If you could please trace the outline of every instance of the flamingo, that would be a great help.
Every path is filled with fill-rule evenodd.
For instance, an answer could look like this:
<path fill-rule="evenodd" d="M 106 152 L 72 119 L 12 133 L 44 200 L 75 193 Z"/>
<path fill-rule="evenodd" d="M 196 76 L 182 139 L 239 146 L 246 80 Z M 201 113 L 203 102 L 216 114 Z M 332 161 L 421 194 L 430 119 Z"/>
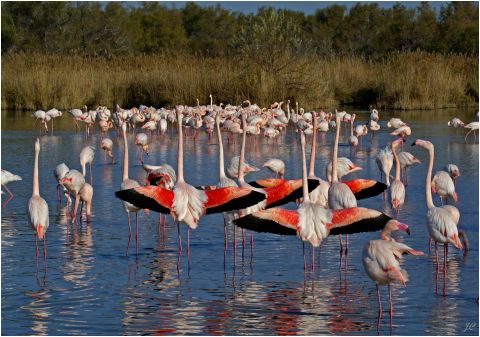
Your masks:
<path fill-rule="evenodd" d="M 386 185 L 390 187 L 390 172 L 392 168 L 393 164 L 393 155 L 391 150 L 388 146 L 381 150 L 380 150 L 378 155 L 376 157 L 376 162 L 381 174 L 385 175 Z"/>
<path fill-rule="evenodd" d="M 140 161 L 143 162 L 143 156 L 146 152 L 147 156 L 148 154 L 149 147 L 148 142 L 148 136 L 144 133 L 137 133 L 135 137 L 135 145 L 136 145 L 141 148 L 142 154 Z M 137 153 L 137 159 L 139 159 L 138 156 L 138 150 Z"/>
<path fill-rule="evenodd" d="M 453 180 L 447 172 L 443 171 L 437 171 L 432 180 L 432 192 L 437 193 L 440 197 L 442 203 L 443 205 L 443 197 L 447 202 L 448 197 L 452 198 L 456 204 L 458 197 L 455 191 L 455 186 Z"/>
<path fill-rule="evenodd" d="M 465 126 L 464 122 L 460 120 L 460 119 L 456 117 L 446 123 L 450 127 L 458 128 L 459 126 L 463 127 Z"/>
<path fill-rule="evenodd" d="M 229 165 L 227 169 L 227 173 L 230 178 L 234 179 L 234 178 L 238 179 L 239 166 L 240 156 L 236 156 L 230 159 Z M 260 170 L 256 167 L 246 162 L 243 163 L 244 168 L 243 171 L 244 175 L 249 174 L 247 173 L 254 172 L 258 171 Z"/>
<path fill-rule="evenodd" d="M 278 159 L 270 159 L 261 166 L 265 167 L 272 171 L 272 172 L 276 174 L 276 178 L 283 179 L 285 174 L 285 164 L 282 160 Z"/>
<path fill-rule="evenodd" d="M 59 188 L 62 186 L 64 194 L 67 200 L 67 206 L 71 201 L 68 191 L 64 186 L 60 184 L 60 180 L 66 175 L 69 170 L 68 166 L 64 163 L 60 163 L 62 164 L 57 165 L 54 171 L 54 175 L 57 182 L 57 190 L 58 200 L 59 204 L 61 202 L 61 198 Z"/>
<path fill-rule="evenodd" d="M 372 131 L 376 131 L 380 130 L 380 126 L 376 121 L 372 120 L 370 120 L 369 125 L 370 130 Z"/>
<path fill-rule="evenodd" d="M 92 167 L 92 163 L 94 159 L 95 152 L 95 148 L 91 146 L 86 146 L 81 150 L 80 155 L 80 163 L 82 167 L 82 173 L 85 178 L 86 174 L 86 168 L 85 168 L 87 163 L 89 164 L 90 174 L 90 184 L 93 185 Z"/>
<path fill-rule="evenodd" d="M 460 175 L 460 171 L 457 165 L 453 164 L 447 164 L 444 169 L 445 171 L 449 173 L 450 177 L 454 180 L 453 181 L 455 185 L 456 180 Z"/>
<path fill-rule="evenodd" d="M 40 148 L 40 143 L 38 137 L 34 147 L 35 153 L 34 166 L 32 195 L 27 204 L 28 210 L 28 221 L 30 225 L 35 231 L 36 258 L 37 268 L 38 271 L 38 240 L 43 240 L 45 269 L 46 267 L 46 232 L 49 226 L 49 211 L 47 202 L 40 196 L 39 185 L 38 163 Z"/>
<path fill-rule="evenodd" d="M 468 138 L 469 133 L 473 131 L 475 142 L 476 140 L 476 136 L 475 131 L 479 129 L 479 123 L 477 120 L 476 122 L 472 122 L 464 126 L 464 128 L 470 129 L 465 136 L 465 143 L 467 140 L 467 136 Z"/>
<path fill-rule="evenodd" d="M 64 177 L 60 179 L 60 184 L 64 186 L 69 192 L 74 194 L 75 198 L 75 203 L 73 207 L 72 214 L 73 221 L 76 221 L 77 211 L 80 200 L 80 192 L 85 184 L 85 179 L 83 174 L 76 170 L 72 169 L 67 172 Z"/>
<path fill-rule="evenodd" d="M 387 125 L 389 128 L 393 128 L 397 129 L 401 127 L 406 125 L 407 124 L 400 119 L 398 118 L 391 118 L 387 124 Z"/>
<path fill-rule="evenodd" d="M 53 136 L 53 119 L 62 116 L 62 112 L 55 108 L 51 108 L 53 109 L 48 110 L 45 114 L 51 118 L 52 124 L 51 130 Z"/>
<path fill-rule="evenodd" d="M 80 128 L 79 127 L 77 121 L 78 120 L 82 120 L 82 118 L 83 114 L 87 112 L 87 107 L 85 104 L 83 108 L 84 112 L 80 109 L 76 108 L 68 111 L 68 112 L 72 117 L 75 124 L 76 130 L 78 132 Z"/>
<path fill-rule="evenodd" d="M 122 132 L 124 144 L 124 152 L 123 171 L 122 182 L 120 186 L 121 190 L 127 190 L 133 188 L 139 187 L 140 185 L 137 181 L 129 178 L 129 164 L 128 143 L 126 133 L 126 123 L 122 123 Z M 123 201 L 124 210 L 127 214 L 127 218 L 129 230 L 129 237 L 126 250 L 125 255 L 128 255 L 129 244 L 130 244 L 132 234 L 131 231 L 131 225 L 130 214 L 131 212 L 135 213 L 136 237 L 136 252 L 138 255 L 138 214 L 139 208 L 130 203 L 126 201 Z"/>
<path fill-rule="evenodd" d="M 22 179 L 21 177 L 10 172 L 2 169 L 1 172 L 1 184 L 10 196 L 8 198 L 3 205 L 3 207 L 6 207 L 13 197 L 13 193 L 8 189 L 6 185 L 10 182 L 23 180 Z"/>
<path fill-rule="evenodd" d="M 463 247 L 458 234 L 457 225 L 448 208 L 442 207 L 436 207 L 433 202 L 431 189 L 432 187 L 432 172 L 434 160 L 434 146 L 431 142 L 420 139 L 418 139 L 412 143 L 412 146 L 417 145 L 427 150 L 429 154 L 429 163 L 426 178 L 425 195 L 427 210 L 427 228 L 431 239 L 435 240 L 436 264 L 436 270 L 438 271 L 439 264 L 438 255 L 437 243 L 444 243 L 444 280 L 446 275 L 446 268 L 447 246 L 449 243 L 454 245 L 458 249 L 462 249 Z"/>
<path fill-rule="evenodd" d="M 351 160 L 345 157 L 341 157 L 337 159 L 337 175 L 338 179 L 340 179 L 344 176 L 357 171 L 362 170 L 362 168 L 353 163 Z M 326 173 L 328 181 L 331 182 L 332 180 L 332 167 L 333 169 L 332 161 L 330 161 L 326 168 Z"/>
<path fill-rule="evenodd" d="M 329 183 L 315 176 L 315 160 L 316 150 L 317 128 L 317 121 L 316 114 L 314 111 L 313 116 L 313 133 L 311 150 L 310 155 L 309 169 L 308 180 L 316 180 L 319 182 L 319 186 L 312 191 L 311 191 L 309 196 L 312 202 L 326 208 L 328 207 L 328 191 L 330 186 Z"/>
<path fill-rule="evenodd" d="M 403 139 L 401 138 L 391 143 L 391 150 L 393 154 L 395 162 L 395 178 L 390 187 L 390 198 L 392 206 L 398 213 L 400 208 L 404 203 L 405 197 L 405 188 L 404 184 L 400 181 L 400 162 L 398 157 L 396 153 L 396 149 L 400 142 L 403 143 Z"/>
<path fill-rule="evenodd" d="M 375 121 L 373 122 L 378 122 L 379 118 L 379 113 L 377 109 L 372 109 L 372 111 L 370 115 L 370 120 Z"/>
<path fill-rule="evenodd" d="M 388 240 L 369 240 L 365 245 L 362 256 L 362 262 L 367 275 L 376 283 L 378 304 L 379 320 L 382 313 L 379 285 L 387 284 L 389 293 L 390 319 L 390 329 L 392 329 L 392 323 L 393 311 L 391 289 L 390 282 L 398 281 L 405 285 L 408 280 L 407 272 L 402 268 L 399 261 L 403 254 L 419 255 L 423 255 L 423 252 L 415 250 L 402 243 Z"/>
<path fill-rule="evenodd" d="M 330 209 L 340 209 L 357 207 L 357 202 L 355 197 L 351 190 L 348 187 L 348 186 L 338 181 L 337 172 L 337 168 L 338 146 L 341 120 L 339 115 L 336 115 L 336 132 L 335 136 L 333 153 L 332 164 L 332 181 L 330 187 L 328 191 L 328 203 Z M 347 240 L 345 254 L 348 250 L 348 233 L 345 240 Z M 340 235 L 340 252 L 342 252 L 342 239 Z"/>
<path fill-rule="evenodd" d="M 408 126 L 406 125 L 396 128 L 396 129 L 390 133 L 390 135 L 402 137 L 400 138 L 407 138 L 405 137 L 411 135 L 411 128 Z"/>
<path fill-rule="evenodd" d="M 349 142 L 350 146 L 357 146 L 358 144 L 358 138 L 353 133 L 353 126 L 355 118 L 356 115 L 354 113 L 352 116 L 350 128 L 350 133 Z"/>
<path fill-rule="evenodd" d="M 409 184 L 408 183 L 408 181 L 407 168 L 413 165 L 422 163 L 422 162 L 410 153 L 405 151 L 403 151 L 397 154 L 397 155 L 400 162 L 401 168 L 404 171 L 405 185 Z"/>
<path fill-rule="evenodd" d="M 80 222 L 82 218 L 82 214 L 83 206 L 85 203 L 86 211 L 86 216 L 87 222 L 90 222 L 91 218 L 91 208 L 93 196 L 93 188 L 90 184 L 86 183 L 85 183 L 79 193 L 81 203 L 80 214 Z"/>
<path fill-rule="evenodd" d="M 105 157 L 105 161 L 107 154 L 110 158 L 111 156 L 111 164 L 114 164 L 114 157 L 112 152 L 113 148 L 113 141 L 109 138 L 103 138 L 100 145 L 101 149 L 104 150 Z"/>

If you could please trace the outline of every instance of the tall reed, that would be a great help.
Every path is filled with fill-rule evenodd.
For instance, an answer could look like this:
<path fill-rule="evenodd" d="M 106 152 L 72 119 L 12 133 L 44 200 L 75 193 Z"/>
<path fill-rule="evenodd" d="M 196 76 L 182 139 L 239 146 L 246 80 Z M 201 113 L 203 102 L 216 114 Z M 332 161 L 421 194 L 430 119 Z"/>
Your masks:
<path fill-rule="evenodd" d="M 478 104 L 478 59 L 461 55 L 445 55 L 417 52 L 392 54 L 383 60 L 373 61 L 355 57 L 310 58 L 302 61 L 304 65 L 301 69 L 288 70 L 277 76 L 258 69 L 246 62 L 225 58 L 201 58 L 185 55 L 170 56 L 162 55 L 120 56 L 109 59 L 103 58 L 83 58 L 79 56 L 46 55 L 36 54 L 17 54 L 7 55 L 2 58 L 1 100 L 3 109 L 46 109 L 52 107 L 65 109 L 87 105 L 92 106 L 99 104 L 129 106 L 144 104 L 158 106 L 172 105 L 177 103 L 196 104 L 196 97 L 205 104 L 211 92 L 217 102 L 237 104 L 247 98 L 262 105 L 283 99 L 297 100 L 307 109 L 323 107 L 328 109 L 343 104 L 373 105 L 401 109 L 429 109 Z"/>

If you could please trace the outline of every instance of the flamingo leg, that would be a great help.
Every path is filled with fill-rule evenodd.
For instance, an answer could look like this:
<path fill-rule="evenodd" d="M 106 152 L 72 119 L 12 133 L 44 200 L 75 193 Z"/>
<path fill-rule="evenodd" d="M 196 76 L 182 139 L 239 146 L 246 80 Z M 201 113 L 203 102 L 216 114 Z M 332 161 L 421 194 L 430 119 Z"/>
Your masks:
<path fill-rule="evenodd" d="M 188 267 L 190 267 L 190 247 L 189 249 L 190 243 L 190 228 L 188 225 L 187 230 L 187 253 Z"/>
<path fill-rule="evenodd" d="M 47 269 L 47 258 L 46 241 L 46 233 L 44 233 L 43 245 L 44 251 L 43 249 L 44 261 L 44 266 L 46 272 Z"/>
<path fill-rule="evenodd" d="M 393 312 L 392 297 L 391 286 L 389 282 L 388 286 L 389 294 L 389 304 L 390 308 L 389 312 L 390 320 L 390 333 L 392 330 L 392 324 Z"/>
<path fill-rule="evenodd" d="M 468 131 L 465 137 L 465 142 L 467 142 L 467 138 L 469 134 L 473 129 L 470 129 L 470 131 Z"/>
<path fill-rule="evenodd" d="M 226 219 L 224 214 L 224 250 L 225 254 L 227 250 L 227 224 Z"/>
<path fill-rule="evenodd" d="M 73 217 L 72 221 L 76 222 L 77 218 L 77 211 L 79 203 L 80 197 L 80 196 L 78 193 L 75 198 L 75 201 L 73 213 Z"/>
<path fill-rule="evenodd" d="M 129 231 L 129 236 L 126 249 L 125 255 L 128 255 L 129 244 L 130 244 L 132 234 L 131 232 L 131 228 L 130 213 L 131 212 L 127 211 L 127 216 Z"/>
<path fill-rule="evenodd" d="M 179 249 L 178 247 L 179 255 L 182 251 L 182 246 L 180 232 L 180 223 L 181 222 L 177 221 L 177 229 L 178 241 Z"/>
<path fill-rule="evenodd" d="M 378 307 L 378 312 L 380 318 L 382 314 L 382 309 L 380 297 L 380 289 L 378 284 L 376 284 L 377 293 Z"/>
<path fill-rule="evenodd" d="M 80 224 L 82 221 L 82 215 L 84 202 L 82 201 L 81 200 L 80 211 Z"/>
<path fill-rule="evenodd" d="M 443 296 L 446 296 L 446 279 L 447 261 L 447 243 L 444 243 L 444 260 L 443 277 Z"/>
<path fill-rule="evenodd" d="M 343 251 L 343 246 L 342 235 L 339 235 L 340 247 L 340 255 L 342 255 Z"/>
<path fill-rule="evenodd" d="M 135 216 L 136 232 L 136 255 L 138 255 L 138 212 L 135 212 Z"/>
<path fill-rule="evenodd" d="M 8 199 L 6 201 L 3 205 L 3 207 L 6 207 L 9 202 L 10 202 L 13 197 L 13 195 L 6 185 L 2 185 L 5 189 L 9 195 Z"/>
<path fill-rule="evenodd" d="M 346 234 L 346 242 L 345 255 L 349 254 L 348 253 L 348 234 Z"/>
<path fill-rule="evenodd" d="M 302 240 L 302 249 L 303 253 L 304 267 L 304 275 L 306 272 L 306 263 L 305 248 L 305 244 Z"/>
<path fill-rule="evenodd" d="M 35 239 L 36 253 L 36 270 L 38 274 L 38 257 L 39 253 L 38 246 L 38 238 L 36 232 L 34 235 Z"/>
<path fill-rule="evenodd" d="M 58 183 L 56 188 L 57 192 L 57 199 L 58 203 L 62 204 L 61 203 L 61 197 L 60 192 L 59 188 L 60 190 L 60 186 Z"/>
<path fill-rule="evenodd" d="M 312 244 L 311 249 L 311 271 L 313 275 L 314 272 L 314 265 L 315 257 L 314 252 L 315 248 Z"/>

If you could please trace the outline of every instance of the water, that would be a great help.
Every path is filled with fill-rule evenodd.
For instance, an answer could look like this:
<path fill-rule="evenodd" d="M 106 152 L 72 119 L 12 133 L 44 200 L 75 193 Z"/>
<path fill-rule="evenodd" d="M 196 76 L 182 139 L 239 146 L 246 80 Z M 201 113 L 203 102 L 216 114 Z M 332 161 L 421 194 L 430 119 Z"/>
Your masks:
<path fill-rule="evenodd" d="M 54 136 L 41 136 L 40 171 L 40 190 L 50 207 L 50 227 L 47 232 L 48 268 L 45 276 L 41 257 L 38 275 L 35 269 L 34 235 L 27 223 L 25 207 L 31 192 L 34 138 L 39 134 L 31 118 L 24 113 L 2 112 L 2 167 L 22 176 L 24 180 L 7 185 L 16 196 L 2 212 L 2 335 L 48 334 L 53 335 L 193 334 L 208 335 L 338 334 L 357 335 L 389 334 L 388 293 L 385 286 L 381 290 L 384 313 L 377 328 L 377 304 L 375 284 L 366 276 L 361 263 L 361 252 L 366 240 L 378 238 L 378 232 L 350 236 L 347 271 L 339 268 L 338 238 L 328 238 L 315 253 L 316 265 L 315 273 L 304 276 L 301 244 L 298 238 L 255 233 L 253 258 L 250 251 L 249 232 L 244 252 L 239 234 L 235 269 L 233 265 L 231 227 L 227 260 L 223 262 L 223 215 L 211 215 L 201 218 L 198 229 L 191 232 L 191 261 L 189 270 L 185 249 L 187 230 L 182 224 L 183 252 L 178 263 L 177 228 L 169 218 L 165 234 L 157 235 L 157 213 L 139 214 L 139 254 L 135 256 L 135 241 L 131 244 L 129 257 L 124 254 L 128 236 L 126 217 L 120 201 L 113 196 L 122 179 L 122 164 L 107 165 L 99 148 L 93 165 L 94 191 L 93 217 L 91 223 L 70 227 L 67 240 L 64 209 L 58 206 L 52 169 L 63 161 L 71 168 L 80 169 L 78 154 L 85 144 L 99 145 L 98 133 L 86 141 L 83 133 L 75 133 L 68 117 L 56 121 Z M 421 257 L 406 256 L 403 263 L 410 276 L 407 286 L 395 285 L 393 289 L 393 335 L 478 335 L 478 144 L 464 143 L 463 133 L 447 128 L 446 121 L 455 115 L 467 121 L 474 120 L 474 112 L 437 111 L 414 113 L 394 113 L 411 124 L 413 134 L 406 144 L 407 150 L 422 160 L 422 164 L 410 168 L 406 202 L 398 218 L 411 226 L 412 236 L 398 235 L 397 239 L 428 254 Z M 456 186 L 459 197 L 460 226 L 469 236 L 471 250 L 466 257 L 452 247 L 448 253 L 447 297 L 435 294 L 435 258 L 428 253 L 424 193 L 427 153 L 421 148 L 408 146 L 416 137 L 431 140 L 436 147 L 434 172 L 451 163 L 457 164 L 462 172 Z M 193 184 L 215 184 L 217 180 L 217 145 L 211 145 L 203 131 L 196 143 L 188 139 L 185 148 L 186 180 Z M 287 179 L 301 176 L 301 154 L 295 132 L 291 127 L 279 145 L 260 137 L 258 147 L 247 141 L 247 160 L 259 166 L 270 157 L 282 158 L 287 164 Z M 381 116 L 382 129 L 372 139 L 370 133 L 358 149 L 351 151 L 342 136 L 339 155 L 351 157 L 363 170 L 350 176 L 380 178 L 374 155 L 392 139 L 385 127 L 388 116 Z M 155 136 L 148 162 L 154 164 L 167 162 L 176 167 L 176 135 L 170 131 L 164 136 Z M 319 145 L 316 166 L 317 175 L 323 177 L 326 163 L 330 158 L 333 133 L 329 131 L 324 145 Z M 130 177 L 144 182 L 145 174 L 135 157 L 134 139 L 130 136 Z M 359 205 L 391 213 L 390 206 L 379 197 L 360 201 Z M 124 144 L 111 131 L 116 159 L 121 163 Z M 239 152 L 240 136 L 235 147 L 224 138 L 227 159 Z M 253 179 L 270 176 L 269 172 L 263 170 L 247 177 Z M 368 119 L 368 112 L 356 112 L 360 122 Z M 440 294 L 444 279 L 440 274 L 438 283 Z"/>

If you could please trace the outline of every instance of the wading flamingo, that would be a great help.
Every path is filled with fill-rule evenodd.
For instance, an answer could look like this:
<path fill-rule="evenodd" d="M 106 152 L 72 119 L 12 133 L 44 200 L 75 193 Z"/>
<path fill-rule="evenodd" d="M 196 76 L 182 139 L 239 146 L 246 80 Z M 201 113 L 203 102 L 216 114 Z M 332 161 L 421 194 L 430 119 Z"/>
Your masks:
<path fill-rule="evenodd" d="M 395 162 L 395 178 L 390 187 L 390 199 L 392 208 L 396 210 L 398 215 L 400 208 L 404 203 L 405 197 L 405 188 L 404 184 L 400 181 L 400 169 L 401 171 L 399 159 L 396 153 L 396 149 L 400 143 L 403 143 L 403 139 L 399 138 L 401 139 L 396 140 L 391 143 L 391 150 L 393 154 Z"/>
<path fill-rule="evenodd" d="M 1 172 L 1 184 L 10 196 L 8 198 L 3 205 L 3 207 L 6 207 L 13 197 L 13 193 L 7 188 L 6 184 L 10 183 L 8 182 L 19 181 L 23 179 L 21 177 L 10 172 L 2 169 Z"/>
<path fill-rule="evenodd" d="M 92 167 L 92 163 L 94 159 L 95 152 L 95 148 L 91 146 L 86 146 L 81 150 L 80 155 L 80 163 L 82 167 L 82 173 L 85 178 L 86 176 L 86 166 L 87 162 L 89 164 L 90 174 L 90 184 L 93 185 Z"/>

